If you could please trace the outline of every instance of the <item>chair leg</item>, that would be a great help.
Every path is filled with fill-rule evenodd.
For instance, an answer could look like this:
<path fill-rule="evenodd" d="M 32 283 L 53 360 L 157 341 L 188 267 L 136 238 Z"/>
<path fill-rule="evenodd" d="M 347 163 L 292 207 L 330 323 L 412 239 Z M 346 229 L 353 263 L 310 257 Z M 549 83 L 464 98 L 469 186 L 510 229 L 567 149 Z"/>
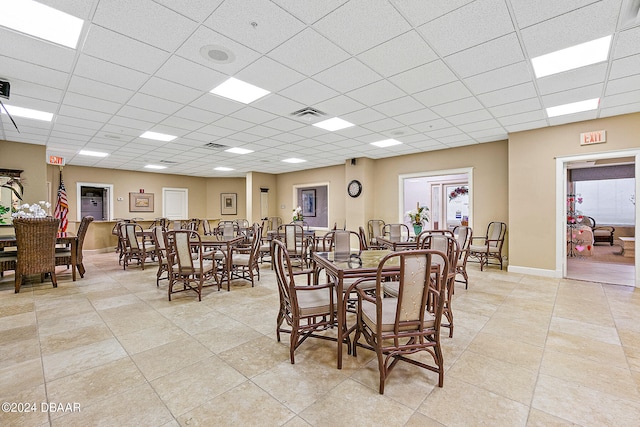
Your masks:
<path fill-rule="evenodd" d="M 15 284 L 14 282 L 15 289 L 15 293 L 19 293 L 21 285 L 23 281 L 23 277 L 22 274 L 16 272 L 15 277 Z"/>
<path fill-rule="evenodd" d="M 54 288 L 57 288 L 57 279 L 55 271 L 54 271 L 50 273 L 51 280 Z"/>

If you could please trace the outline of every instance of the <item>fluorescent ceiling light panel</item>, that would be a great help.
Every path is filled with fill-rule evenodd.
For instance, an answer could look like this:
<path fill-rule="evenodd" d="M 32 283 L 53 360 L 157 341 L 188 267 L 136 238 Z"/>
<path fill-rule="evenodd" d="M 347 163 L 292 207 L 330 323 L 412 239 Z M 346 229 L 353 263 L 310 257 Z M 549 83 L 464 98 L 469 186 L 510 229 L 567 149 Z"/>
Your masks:
<path fill-rule="evenodd" d="M 177 138 L 176 136 L 159 133 L 147 131 L 143 133 L 140 137 L 142 138 L 156 140 L 168 142 L 173 140 Z"/>
<path fill-rule="evenodd" d="M 587 100 L 557 106 L 546 108 L 547 116 L 552 117 L 576 113 L 593 110 L 597 109 L 599 104 L 599 98 L 596 98 Z"/>
<path fill-rule="evenodd" d="M 223 83 L 210 91 L 211 93 L 230 99 L 246 104 L 248 104 L 270 93 L 269 91 L 231 77 Z"/>
<path fill-rule="evenodd" d="M 283 162 L 292 163 L 300 163 L 305 162 L 307 161 L 302 159 L 296 158 L 290 158 L 282 160 Z"/>
<path fill-rule="evenodd" d="M 0 14 L 0 25 L 23 33 L 75 49 L 84 23 L 82 19 L 73 16 L 53 8 L 31 0 L 19 0 L 2 2 L 2 11 Z"/>
<path fill-rule="evenodd" d="M 106 157 L 109 155 L 108 153 L 92 151 L 88 150 L 80 150 L 78 154 L 86 156 L 99 157 Z"/>
<path fill-rule="evenodd" d="M 539 56 L 531 59 L 532 64 L 536 77 L 538 78 L 578 68 L 597 63 L 602 62 L 607 60 L 611 43 L 612 36 L 610 35 L 605 37 Z"/>
<path fill-rule="evenodd" d="M 335 131 L 343 129 L 354 126 L 355 125 L 351 123 L 337 117 L 333 117 L 335 118 L 328 119 L 314 124 L 312 125 L 329 131 Z"/>
<path fill-rule="evenodd" d="M 217 167 L 215 168 L 214 169 L 214 170 L 219 171 L 232 171 L 235 169 L 228 167 Z"/>
<path fill-rule="evenodd" d="M 403 143 L 394 139 L 386 139 L 388 140 L 384 140 L 371 143 L 371 145 L 373 145 L 382 148 L 388 147 L 401 144 Z"/>
<path fill-rule="evenodd" d="M 4 106 L 11 116 L 27 118 L 36 120 L 47 121 L 49 122 L 52 121 L 53 115 L 52 113 L 44 112 L 36 110 L 8 105 L 5 104 Z M 0 109 L 3 114 L 5 109 Z"/>
<path fill-rule="evenodd" d="M 236 147 L 234 147 L 226 150 L 225 149 L 226 152 L 238 154 L 246 154 L 251 153 L 254 151 L 252 150 Z"/>
<path fill-rule="evenodd" d="M 148 164 L 149 165 L 145 165 L 144 168 L 151 169 L 166 169 L 166 166 L 164 166 Z"/>

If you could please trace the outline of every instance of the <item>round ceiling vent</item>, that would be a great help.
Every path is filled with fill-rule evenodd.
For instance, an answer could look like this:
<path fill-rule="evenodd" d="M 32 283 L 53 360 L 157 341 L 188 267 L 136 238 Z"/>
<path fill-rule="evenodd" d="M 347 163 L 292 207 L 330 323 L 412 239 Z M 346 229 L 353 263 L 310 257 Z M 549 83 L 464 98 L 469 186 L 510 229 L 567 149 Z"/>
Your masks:
<path fill-rule="evenodd" d="M 220 64 L 225 64 L 234 62 L 236 56 L 228 49 L 218 45 L 206 45 L 201 48 L 200 51 L 201 56 L 210 61 Z"/>

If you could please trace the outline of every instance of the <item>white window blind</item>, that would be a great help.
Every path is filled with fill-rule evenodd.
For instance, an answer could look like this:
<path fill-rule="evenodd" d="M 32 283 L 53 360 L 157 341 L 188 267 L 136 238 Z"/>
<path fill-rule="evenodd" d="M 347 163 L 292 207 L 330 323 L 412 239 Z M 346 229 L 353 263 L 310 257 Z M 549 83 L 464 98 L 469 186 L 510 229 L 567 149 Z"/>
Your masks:
<path fill-rule="evenodd" d="M 575 194 L 582 197 L 583 203 L 576 205 L 576 209 L 580 211 L 583 215 L 589 216 L 595 219 L 597 225 L 633 225 L 635 216 L 635 206 L 631 199 L 635 194 L 635 178 L 625 178 L 623 179 L 610 179 L 590 181 L 579 181 L 575 182 Z"/>

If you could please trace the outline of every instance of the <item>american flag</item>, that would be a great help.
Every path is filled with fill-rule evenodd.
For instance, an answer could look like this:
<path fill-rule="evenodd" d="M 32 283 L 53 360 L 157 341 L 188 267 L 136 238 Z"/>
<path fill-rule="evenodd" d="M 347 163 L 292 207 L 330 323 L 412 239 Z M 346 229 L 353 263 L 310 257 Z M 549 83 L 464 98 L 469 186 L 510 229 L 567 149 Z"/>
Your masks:
<path fill-rule="evenodd" d="M 60 182 L 58 192 L 58 196 L 57 203 L 55 208 L 54 217 L 60 219 L 60 223 L 59 232 L 65 232 L 68 225 L 68 221 L 67 217 L 68 213 L 68 204 L 66 191 L 63 180 L 62 175 L 62 171 L 60 171 Z"/>

